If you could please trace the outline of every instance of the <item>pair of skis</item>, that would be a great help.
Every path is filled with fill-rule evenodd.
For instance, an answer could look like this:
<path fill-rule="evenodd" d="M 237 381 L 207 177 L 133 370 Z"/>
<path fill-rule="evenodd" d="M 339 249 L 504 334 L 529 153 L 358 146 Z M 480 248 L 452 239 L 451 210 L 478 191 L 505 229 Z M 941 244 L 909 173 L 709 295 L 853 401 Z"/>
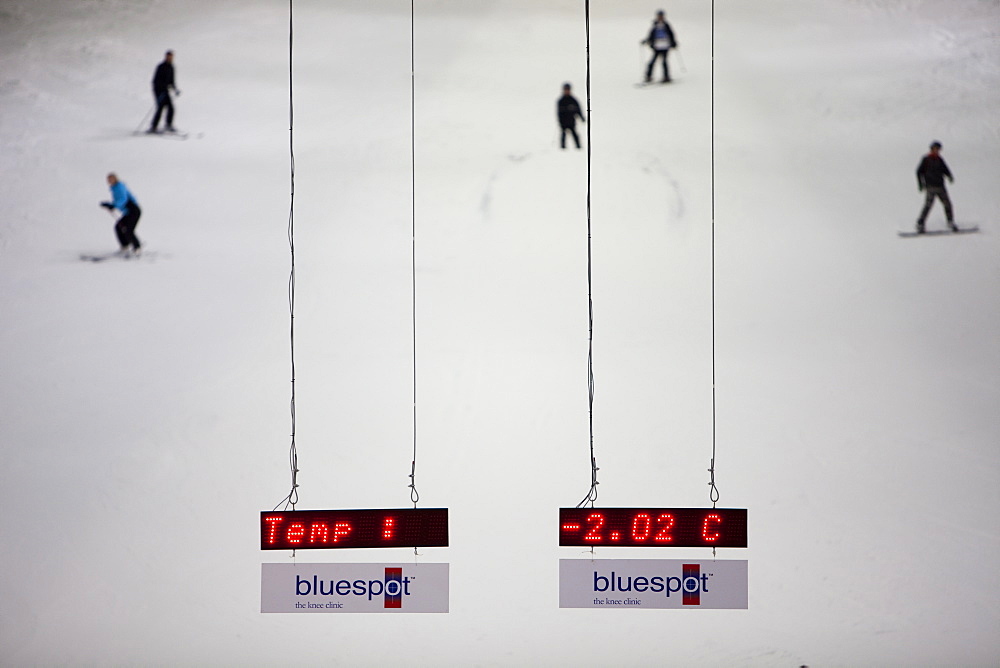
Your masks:
<path fill-rule="evenodd" d="M 667 79 L 669 80 L 664 80 L 652 81 L 654 80 L 638 82 L 633 85 L 637 88 L 644 88 L 659 85 L 663 85 L 673 83 L 673 79 Z"/>
<path fill-rule="evenodd" d="M 81 253 L 79 257 L 81 261 L 97 263 L 113 260 L 132 261 L 139 261 L 143 259 L 151 260 L 155 258 L 155 252 L 147 251 L 144 250 L 139 253 L 129 253 L 125 254 L 120 251 L 116 251 L 104 253 Z"/>
<path fill-rule="evenodd" d="M 151 136 L 167 138 L 179 140 L 185 140 L 189 137 L 189 133 L 178 131 L 158 130 L 152 131 L 148 130 L 144 131 L 137 130 L 133 132 L 133 136 Z"/>

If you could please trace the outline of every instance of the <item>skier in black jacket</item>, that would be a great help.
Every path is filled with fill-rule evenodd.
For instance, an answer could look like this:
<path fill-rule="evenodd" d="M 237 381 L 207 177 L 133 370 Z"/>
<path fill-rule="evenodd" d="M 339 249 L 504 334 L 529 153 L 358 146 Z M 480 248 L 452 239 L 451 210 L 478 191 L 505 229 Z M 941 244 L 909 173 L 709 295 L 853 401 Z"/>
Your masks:
<path fill-rule="evenodd" d="M 666 22 L 664 10 L 659 10 L 647 37 L 642 43 L 650 46 L 653 50 L 653 56 L 647 66 L 645 79 L 647 83 L 652 81 L 652 74 L 657 58 L 662 58 L 663 66 L 663 76 L 662 83 L 666 83 L 671 81 L 668 64 L 668 51 L 678 45 L 670 25 Z"/>
<path fill-rule="evenodd" d="M 954 221 L 952 205 L 945 186 L 944 178 L 953 182 L 953 177 L 947 165 L 940 156 L 941 142 L 934 141 L 930 146 L 930 152 L 923 157 L 916 170 L 918 190 L 926 192 L 925 204 L 917 220 L 916 228 L 918 233 L 923 233 L 925 229 L 925 221 L 936 197 L 941 200 L 944 207 L 949 229 L 953 231 L 959 231 Z"/>
<path fill-rule="evenodd" d="M 162 112 L 166 109 L 165 128 L 167 132 L 174 132 L 173 122 L 174 110 L 170 94 L 171 88 L 178 96 L 181 92 L 176 88 L 173 64 L 173 52 L 168 50 L 165 55 L 164 60 L 156 68 L 152 82 L 153 92 L 157 107 L 150 127 L 146 132 L 151 133 L 157 133 Z"/>
<path fill-rule="evenodd" d="M 572 136 L 578 149 L 581 148 L 580 140 L 575 128 L 576 118 L 579 117 L 582 122 L 586 122 L 581 110 L 579 103 L 571 93 L 571 86 L 568 82 L 563 85 L 563 91 L 562 95 L 557 102 L 557 115 L 561 130 L 560 146 L 565 150 L 567 130 Z"/>

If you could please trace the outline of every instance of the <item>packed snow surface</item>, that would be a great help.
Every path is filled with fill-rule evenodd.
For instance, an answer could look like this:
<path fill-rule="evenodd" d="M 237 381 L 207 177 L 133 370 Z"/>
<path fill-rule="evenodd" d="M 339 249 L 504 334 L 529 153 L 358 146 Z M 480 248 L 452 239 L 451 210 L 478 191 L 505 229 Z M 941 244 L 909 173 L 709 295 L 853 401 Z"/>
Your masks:
<path fill-rule="evenodd" d="M 421 550 L 299 551 L 297 561 L 450 562 L 450 613 L 437 615 L 261 615 L 259 564 L 291 557 L 258 550 L 258 513 L 279 503 L 290 487 L 289 4 L 256 0 L 4 0 L 0 5 L 0 537 L 0 663 L 7 665 L 681 666 L 996 665 L 1000 662 L 1000 124 L 1000 4 L 995 0 L 718 0 L 697 0 L 678 0 L 665 7 L 681 48 L 670 55 L 675 84 L 636 88 L 649 52 L 640 45 L 657 6 L 635 0 L 591 3 L 591 94 L 587 102 L 584 2 L 417 0 L 414 26 L 414 173 L 411 169 L 410 4 L 404 1 L 295 1 L 294 62 L 296 436 L 301 508 L 407 507 L 414 436 L 412 304 L 416 305 L 417 484 L 421 506 L 450 508 L 451 546 Z M 749 559 L 749 610 L 610 611 L 558 609 L 558 560 L 591 553 L 557 546 L 557 508 L 576 505 L 589 488 L 587 151 L 558 149 L 554 102 L 566 80 L 590 113 L 591 189 L 595 452 L 599 470 L 599 506 L 709 506 L 708 471 L 714 438 L 720 507 L 748 508 L 750 548 L 720 550 L 719 559 Z M 959 224 L 981 226 L 980 234 L 902 240 L 922 205 L 913 170 L 934 138 L 957 179 L 950 189 Z M 104 175 L 115 171 L 142 204 L 143 259 L 89 264 L 78 255 L 115 250 Z M 168 47 L 175 51 L 177 124 L 188 140 L 133 135 L 150 109 L 152 71 Z M 705 550 L 600 549 L 598 558 L 711 558 Z M 945 226 L 939 204 L 927 225 Z"/>

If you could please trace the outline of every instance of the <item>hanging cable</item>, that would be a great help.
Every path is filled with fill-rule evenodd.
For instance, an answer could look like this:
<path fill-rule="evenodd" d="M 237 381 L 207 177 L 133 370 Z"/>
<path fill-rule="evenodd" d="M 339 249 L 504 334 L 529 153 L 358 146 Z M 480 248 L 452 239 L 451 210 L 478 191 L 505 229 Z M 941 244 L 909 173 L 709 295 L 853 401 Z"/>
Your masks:
<path fill-rule="evenodd" d="M 290 199 L 288 225 L 288 239 L 290 250 L 291 264 L 288 287 L 290 326 L 290 350 L 291 384 L 290 414 L 291 420 L 291 441 L 289 451 L 289 462 L 291 473 L 291 488 L 287 496 L 275 506 L 275 510 L 283 504 L 286 511 L 290 506 L 293 511 L 298 501 L 298 488 L 297 477 L 298 471 L 296 441 L 295 340 L 295 325 L 294 321 L 295 303 L 295 257 L 294 234 L 294 206 L 295 184 L 293 80 L 293 0 L 289 0 L 289 143 L 290 169 Z"/>
<path fill-rule="evenodd" d="M 410 33 L 411 59 L 411 193 L 411 295 L 412 299 L 411 308 L 412 339 L 413 427 L 413 445 L 409 488 L 411 501 L 415 509 L 419 500 L 419 493 L 417 489 L 415 480 L 417 453 L 417 341 L 416 318 L 416 221 L 415 214 L 416 210 L 415 189 L 415 72 L 414 49 L 414 0 L 411 0 L 411 29 Z"/>
<path fill-rule="evenodd" d="M 586 57 L 587 155 L 587 190 L 586 201 L 587 223 L 587 272 L 588 294 L 588 385 L 589 441 L 591 472 L 591 483 L 588 493 L 575 507 L 579 508 L 589 504 L 592 508 L 598 496 L 597 487 L 599 483 L 597 477 L 598 470 L 594 449 L 594 430 L 593 415 L 594 393 L 593 354 L 593 302 L 592 279 L 592 234 L 591 211 L 591 99 L 590 36 L 590 23 L 589 0 L 585 0 Z"/>
<path fill-rule="evenodd" d="M 717 429 L 716 372 L 716 266 L 715 187 L 715 49 L 715 4 L 713 0 L 711 10 L 711 170 L 711 308 L 712 362 L 711 366 L 712 384 L 712 454 L 708 471 L 710 475 L 709 484 L 710 489 L 709 496 L 714 509 L 720 497 L 715 480 L 715 472 Z M 715 551 L 713 547 L 713 556 Z"/>

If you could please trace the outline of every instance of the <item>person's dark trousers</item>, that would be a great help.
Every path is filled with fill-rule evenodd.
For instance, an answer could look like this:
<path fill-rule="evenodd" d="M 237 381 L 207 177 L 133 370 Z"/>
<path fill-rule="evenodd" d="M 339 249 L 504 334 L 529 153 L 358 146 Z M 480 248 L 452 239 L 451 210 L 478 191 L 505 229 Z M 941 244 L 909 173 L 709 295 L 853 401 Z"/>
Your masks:
<path fill-rule="evenodd" d="M 662 57 L 663 63 L 663 81 L 670 81 L 668 62 L 668 50 L 655 50 L 652 58 L 648 64 L 646 74 L 646 79 L 651 81 L 653 71 L 657 58 Z"/>
<path fill-rule="evenodd" d="M 925 204 L 921 212 L 917 222 L 918 229 L 923 230 L 927 216 L 932 207 L 935 197 L 940 199 L 944 207 L 947 220 L 950 225 L 954 223 L 952 205 L 945 187 L 926 187 L 926 193 Z"/>
<path fill-rule="evenodd" d="M 160 121 L 162 112 L 166 109 L 166 117 L 165 119 L 167 128 L 173 128 L 173 123 L 174 109 L 171 98 L 168 92 L 163 92 L 156 97 L 157 108 L 150 127 L 151 130 L 157 130 Z"/>
<path fill-rule="evenodd" d="M 123 248 L 130 246 L 135 250 L 139 249 L 141 245 L 134 232 L 141 215 L 141 209 L 136 205 L 130 203 L 127 207 L 122 217 L 116 222 L 115 229 L 116 235 L 120 245 Z"/>
<path fill-rule="evenodd" d="M 567 132 L 571 133 L 574 140 L 577 148 L 581 148 L 580 140 L 574 126 L 563 126 L 561 134 L 561 143 L 560 141 L 561 148 L 565 148 L 566 144 L 566 136 Z"/>

